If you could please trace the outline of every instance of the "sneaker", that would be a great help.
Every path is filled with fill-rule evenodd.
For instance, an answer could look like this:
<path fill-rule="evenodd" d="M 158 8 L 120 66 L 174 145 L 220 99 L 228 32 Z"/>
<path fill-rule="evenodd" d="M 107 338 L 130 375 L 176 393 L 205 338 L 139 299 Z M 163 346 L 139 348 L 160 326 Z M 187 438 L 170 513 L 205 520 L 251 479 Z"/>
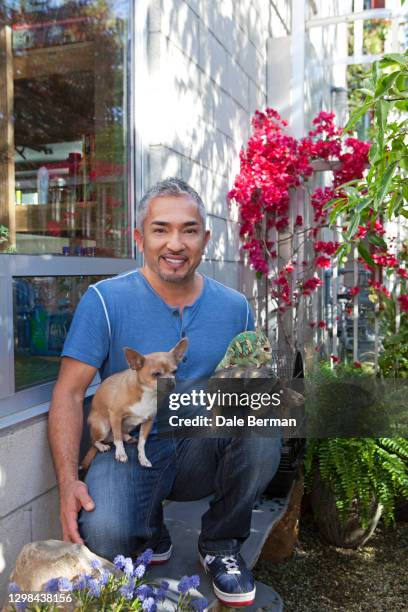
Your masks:
<path fill-rule="evenodd" d="M 172 545 L 170 541 L 161 542 L 155 547 L 150 564 L 153 565 L 158 565 L 166 563 L 170 559 L 172 552 Z"/>
<path fill-rule="evenodd" d="M 252 604 L 255 599 L 256 588 L 251 571 L 246 566 L 245 562 L 240 554 L 233 555 L 219 556 L 206 555 L 203 557 L 200 553 L 200 560 L 206 572 L 211 576 L 214 592 L 217 597 L 223 604 L 234 607 L 247 606 Z"/>

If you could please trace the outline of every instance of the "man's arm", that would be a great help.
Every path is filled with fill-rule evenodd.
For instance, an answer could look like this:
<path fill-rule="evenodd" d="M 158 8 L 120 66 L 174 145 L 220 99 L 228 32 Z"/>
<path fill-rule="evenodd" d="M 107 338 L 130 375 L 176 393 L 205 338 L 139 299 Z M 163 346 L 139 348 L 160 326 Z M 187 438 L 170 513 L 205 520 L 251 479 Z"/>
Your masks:
<path fill-rule="evenodd" d="M 60 517 L 64 540 L 79 543 L 83 543 L 78 531 L 77 516 L 82 507 L 88 511 L 93 510 L 95 505 L 88 493 L 86 484 L 78 479 L 78 468 L 79 452 L 83 421 L 83 403 L 86 390 L 96 374 L 97 368 L 71 358 L 63 357 L 59 374 L 53 393 L 49 416 L 48 436 L 58 482 L 60 497 Z"/>

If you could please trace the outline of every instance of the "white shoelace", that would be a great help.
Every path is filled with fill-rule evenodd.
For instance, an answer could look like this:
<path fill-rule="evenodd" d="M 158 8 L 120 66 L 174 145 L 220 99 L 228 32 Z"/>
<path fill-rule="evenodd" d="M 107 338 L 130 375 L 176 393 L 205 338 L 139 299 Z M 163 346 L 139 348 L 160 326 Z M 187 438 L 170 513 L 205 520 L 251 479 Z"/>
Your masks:
<path fill-rule="evenodd" d="M 241 573 L 239 569 L 238 563 L 235 557 L 233 556 L 227 556 L 229 557 L 224 557 L 223 556 L 222 561 L 226 567 L 226 573 L 229 574 L 239 574 Z"/>
<path fill-rule="evenodd" d="M 239 569 L 238 562 L 234 556 L 226 556 L 221 559 L 222 563 L 226 566 L 226 574 L 235 574 L 240 575 L 241 573 Z M 216 557 L 211 555 L 206 555 L 204 561 L 205 568 L 207 569 L 210 564 L 214 561 Z"/>

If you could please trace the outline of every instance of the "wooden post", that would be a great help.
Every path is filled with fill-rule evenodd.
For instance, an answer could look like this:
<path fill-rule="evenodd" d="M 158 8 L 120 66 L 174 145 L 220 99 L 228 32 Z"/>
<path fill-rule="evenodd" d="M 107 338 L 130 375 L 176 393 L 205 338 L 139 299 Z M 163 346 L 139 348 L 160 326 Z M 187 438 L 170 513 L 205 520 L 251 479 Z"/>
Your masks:
<path fill-rule="evenodd" d="M 292 556 L 298 540 L 301 509 L 301 504 L 304 488 L 304 480 L 303 473 L 301 470 L 291 488 L 287 510 L 283 516 L 273 528 L 265 543 L 261 553 L 260 560 L 278 563 Z"/>
<path fill-rule="evenodd" d="M 13 113 L 13 68 L 12 45 L 12 34 L 10 26 L 2 26 L 0 30 L 0 225 L 6 226 L 8 230 L 8 240 L 0 243 L 0 252 L 15 247 L 16 242 L 15 221 L 15 186 L 14 163 L 14 136 Z"/>

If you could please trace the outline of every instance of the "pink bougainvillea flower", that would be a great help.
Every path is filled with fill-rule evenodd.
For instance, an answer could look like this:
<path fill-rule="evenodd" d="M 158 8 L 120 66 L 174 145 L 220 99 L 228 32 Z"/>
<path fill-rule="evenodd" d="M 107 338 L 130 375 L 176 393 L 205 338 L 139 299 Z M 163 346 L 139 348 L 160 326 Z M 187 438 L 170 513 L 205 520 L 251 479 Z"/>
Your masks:
<path fill-rule="evenodd" d="M 353 286 L 355 287 L 350 288 L 348 293 L 349 293 L 350 296 L 353 297 L 359 294 L 361 290 L 360 289 L 358 286 Z"/>
<path fill-rule="evenodd" d="M 338 357 L 333 354 L 331 356 L 331 361 L 332 359 L 333 363 L 339 363 L 340 361 L 339 357 Z"/>
<path fill-rule="evenodd" d="M 323 284 L 322 282 L 317 276 L 313 276 L 305 281 L 302 288 L 304 294 L 308 295 L 312 292 L 316 290 L 317 288 Z"/>
<path fill-rule="evenodd" d="M 384 235 L 386 231 L 382 223 L 377 219 L 376 219 L 374 223 L 374 228 L 376 233 L 382 235 Z"/>
<path fill-rule="evenodd" d="M 342 128 L 336 127 L 334 114 L 323 111 L 313 120 L 313 127 L 306 138 L 296 139 L 286 131 L 287 124 L 273 108 L 266 108 L 264 112 L 256 111 L 252 121 L 253 130 L 246 147 L 240 151 L 240 170 L 227 197 L 238 205 L 240 217 L 240 234 L 250 265 L 258 274 L 268 276 L 273 270 L 271 295 L 276 299 L 279 312 L 283 312 L 294 303 L 297 304 L 301 295 L 309 296 L 323 284 L 317 276 L 298 281 L 296 292 L 288 279 L 295 269 L 295 262 L 291 261 L 279 269 L 275 260 L 279 253 L 268 232 L 273 229 L 275 233 L 288 232 L 284 240 L 292 240 L 291 225 L 293 219 L 293 234 L 297 233 L 296 228 L 304 227 L 304 217 L 291 210 L 291 193 L 313 173 L 311 161 L 316 159 L 339 160 L 340 164 L 333 172 L 333 187 L 318 188 L 312 193 L 310 203 L 314 211 L 314 217 L 310 227 L 305 228 L 305 237 L 314 239 L 315 260 L 309 263 L 321 268 L 330 268 L 330 257 L 335 256 L 339 246 L 337 242 L 319 240 L 323 228 L 329 225 L 329 210 L 326 205 L 334 198 L 347 198 L 347 194 L 341 191 L 341 183 L 363 176 L 367 163 L 370 144 L 343 134 Z M 384 228 L 371 210 L 365 227 L 360 225 L 356 237 L 362 238 L 371 233 L 383 234 Z M 372 250 L 379 258 L 376 265 L 380 266 L 386 261 L 387 267 L 396 267 L 386 248 Z M 301 265 L 306 269 L 308 262 L 304 259 Z M 279 242 L 283 239 L 278 236 L 274 241 Z"/>
<path fill-rule="evenodd" d="M 321 329 L 325 329 L 327 326 L 326 322 L 322 320 L 320 322 L 319 320 L 318 327 Z"/>
<path fill-rule="evenodd" d="M 359 225 L 358 228 L 358 230 L 355 236 L 356 238 L 360 239 L 364 239 L 366 236 L 368 231 L 367 228 L 361 225 Z"/>
<path fill-rule="evenodd" d="M 289 220 L 288 217 L 283 217 L 276 222 L 276 229 L 279 231 L 281 231 L 287 228 L 289 224 Z"/>
<path fill-rule="evenodd" d="M 408 312 L 408 295 L 406 294 L 402 294 L 404 295 L 399 296 L 398 301 L 399 301 L 401 310 L 405 312 Z"/>
<path fill-rule="evenodd" d="M 330 258 L 323 256 L 318 256 L 320 257 L 316 257 L 315 262 L 314 261 L 316 267 L 325 268 L 329 268 L 331 263 Z"/>
<path fill-rule="evenodd" d="M 354 367 L 360 369 L 361 369 L 362 365 L 360 361 L 354 361 L 353 364 Z"/>
<path fill-rule="evenodd" d="M 320 241 L 316 241 L 314 244 L 314 250 L 318 252 L 322 252 L 330 256 L 335 254 L 339 246 L 338 242 L 329 241 L 329 242 Z"/>
<path fill-rule="evenodd" d="M 398 267 L 399 263 L 395 255 L 388 253 L 382 252 L 380 253 L 376 253 L 372 254 L 372 258 L 375 263 L 380 266 L 387 267 Z"/>

